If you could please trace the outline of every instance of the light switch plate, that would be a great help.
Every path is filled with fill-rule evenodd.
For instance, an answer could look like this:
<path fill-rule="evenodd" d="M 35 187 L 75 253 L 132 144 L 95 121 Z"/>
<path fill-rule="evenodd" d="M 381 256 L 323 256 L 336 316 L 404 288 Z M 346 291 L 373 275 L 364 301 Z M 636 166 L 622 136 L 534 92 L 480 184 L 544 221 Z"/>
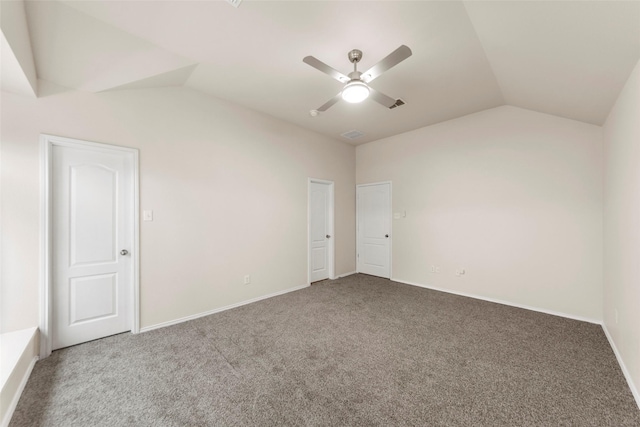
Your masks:
<path fill-rule="evenodd" d="M 144 211 L 143 212 L 143 220 L 146 221 L 153 221 L 153 211 L 151 210 L 146 210 Z"/>

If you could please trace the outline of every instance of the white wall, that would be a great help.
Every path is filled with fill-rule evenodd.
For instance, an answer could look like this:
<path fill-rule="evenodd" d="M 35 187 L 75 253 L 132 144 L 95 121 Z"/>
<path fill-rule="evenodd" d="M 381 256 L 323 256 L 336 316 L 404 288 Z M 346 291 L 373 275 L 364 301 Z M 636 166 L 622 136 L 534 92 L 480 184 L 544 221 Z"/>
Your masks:
<path fill-rule="evenodd" d="M 355 271 L 355 192 L 354 185 L 355 151 L 353 147 L 272 118 L 184 88 L 150 89 L 100 93 L 62 92 L 41 81 L 41 98 L 35 100 L 2 92 L 2 304 L 2 328 L 5 332 L 38 325 L 39 195 L 39 155 L 38 136 L 42 133 L 139 148 L 141 172 L 141 210 L 154 210 L 154 222 L 141 222 L 141 326 L 146 327 L 305 284 L 307 280 L 307 178 L 311 177 L 336 181 L 336 275 Z M 252 275 L 252 285 L 242 286 L 244 274 Z"/>
<path fill-rule="evenodd" d="M 637 401 L 640 405 L 640 311 L 639 307 L 640 299 L 640 63 L 639 61 L 609 115 L 604 127 L 605 155 L 604 190 L 604 324 L 622 361 L 622 365 L 626 367 L 628 379 Z"/>
<path fill-rule="evenodd" d="M 393 182 L 393 212 L 406 211 L 406 218 L 393 221 L 393 279 L 501 301 L 597 322 L 602 318 L 602 133 L 600 127 L 508 106 L 504 106 L 359 146 L 356 151 L 357 184 L 389 180 Z M 430 273 L 430 265 L 440 266 L 440 274 Z M 466 274 L 460 277 L 454 275 L 457 268 L 465 268 Z"/>

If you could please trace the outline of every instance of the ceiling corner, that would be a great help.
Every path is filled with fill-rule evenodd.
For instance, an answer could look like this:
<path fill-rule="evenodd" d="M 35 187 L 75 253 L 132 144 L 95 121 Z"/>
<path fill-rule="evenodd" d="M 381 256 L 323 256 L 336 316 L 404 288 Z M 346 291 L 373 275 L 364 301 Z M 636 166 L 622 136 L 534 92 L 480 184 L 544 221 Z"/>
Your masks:
<path fill-rule="evenodd" d="M 502 105 L 506 105 L 506 99 L 504 94 L 504 90 L 497 77 L 494 65 L 492 63 L 489 59 L 489 56 L 487 52 L 486 45 L 483 40 L 479 35 L 478 30 L 469 12 L 468 4 L 475 2 L 466 1 L 462 1 L 463 7 L 468 20 L 470 25 L 474 32 L 476 38 L 482 49 L 483 55 L 486 61 L 488 67 L 492 75 L 496 85 L 499 91 L 499 96 L 502 102 Z"/>

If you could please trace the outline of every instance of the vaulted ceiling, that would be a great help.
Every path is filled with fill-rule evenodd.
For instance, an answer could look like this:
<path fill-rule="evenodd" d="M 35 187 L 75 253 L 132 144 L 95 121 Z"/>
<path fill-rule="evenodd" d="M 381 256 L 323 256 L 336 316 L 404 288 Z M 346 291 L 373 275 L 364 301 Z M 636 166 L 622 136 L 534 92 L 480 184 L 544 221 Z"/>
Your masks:
<path fill-rule="evenodd" d="M 603 122 L 640 55 L 640 1 L 591 1 L 440 1 L 243 1 L 237 9 L 223 1 L 148 0 L 144 1 L 29 1 L 8 3 L 2 0 L 2 89 L 36 95 L 33 75 L 66 88 L 95 92 L 174 86 L 183 86 L 221 98 L 352 144 L 359 144 L 506 104 L 599 125 Z M 372 82 L 371 86 L 395 99 L 403 99 L 407 104 L 391 110 L 369 100 L 357 105 L 340 102 L 314 118 L 309 113 L 341 91 L 341 84 L 301 61 L 310 54 L 345 74 L 352 70 L 346 54 L 355 47 L 365 53 L 358 69 L 366 70 L 402 44 L 410 46 L 413 55 Z M 365 135 L 352 141 L 339 135 L 354 129 Z M 21 31 L 15 17 L 21 7 L 26 29 Z M 16 63 L 24 73 L 15 73 Z"/>

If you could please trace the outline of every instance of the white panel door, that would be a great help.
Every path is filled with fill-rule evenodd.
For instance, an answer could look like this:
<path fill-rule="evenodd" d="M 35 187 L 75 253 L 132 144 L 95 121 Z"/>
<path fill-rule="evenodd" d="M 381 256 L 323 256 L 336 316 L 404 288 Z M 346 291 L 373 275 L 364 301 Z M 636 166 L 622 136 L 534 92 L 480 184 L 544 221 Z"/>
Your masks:
<path fill-rule="evenodd" d="M 330 278 L 331 274 L 330 268 L 331 260 L 331 219 L 333 213 L 332 204 L 331 184 L 311 181 L 309 191 L 309 254 L 310 282 L 314 282 Z"/>
<path fill-rule="evenodd" d="M 391 210 L 391 183 L 381 183 L 380 184 L 362 185 L 357 187 L 357 265 L 359 272 L 386 278 L 390 278 L 390 262 Z"/>
<path fill-rule="evenodd" d="M 131 330 L 130 303 L 132 292 L 133 262 L 129 252 L 132 248 L 133 212 L 133 181 L 134 175 L 132 157 L 126 153 L 61 146 L 52 146 L 52 293 L 53 301 L 52 348 L 56 349 Z"/>

